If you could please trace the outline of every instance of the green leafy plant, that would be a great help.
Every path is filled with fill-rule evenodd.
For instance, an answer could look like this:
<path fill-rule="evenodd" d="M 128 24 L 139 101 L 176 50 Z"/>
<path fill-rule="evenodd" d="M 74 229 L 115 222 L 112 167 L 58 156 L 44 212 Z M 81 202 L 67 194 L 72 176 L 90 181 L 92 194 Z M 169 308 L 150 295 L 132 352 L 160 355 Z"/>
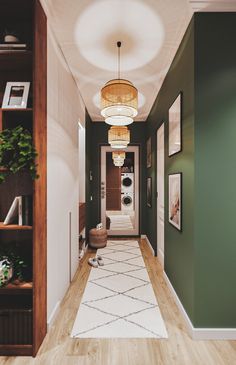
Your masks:
<path fill-rule="evenodd" d="M 0 134 L 0 166 L 6 169 L 6 171 L 0 171 L 0 184 L 5 181 L 7 175 L 11 173 L 15 174 L 16 173 L 21 170 L 24 169 L 29 171 L 32 179 L 36 179 L 40 176 L 37 175 L 37 166 L 35 162 L 37 155 L 36 149 L 33 145 L 32 137 L 29 131 L 21 126 L 17 126 L 16 128 L 12 129 L 4 129 Z"/>
<path fill-rule="evenodd" d="M 24 271 L 28 266 L 26 262 L 18 253 L 14 252 L 14 250 L 10 248 L 2 248 L 0 252 L 0 261 L 4 260 L 6 263 L 6 271 L 7 269 L 6 275 L 11 267 L 8 265 L 12 265 L 13 269 L 13 278 L 11 279 L 15 280 L 24 281 Z"/>
<path fill-rule="evenodd" d="M 9 261 L 8 257 L 3 256 L 1 257 L 0 255 L 0 287 L 1 287 L 8 283 L 11 278 L 12 278 L 12 263 Z"/>

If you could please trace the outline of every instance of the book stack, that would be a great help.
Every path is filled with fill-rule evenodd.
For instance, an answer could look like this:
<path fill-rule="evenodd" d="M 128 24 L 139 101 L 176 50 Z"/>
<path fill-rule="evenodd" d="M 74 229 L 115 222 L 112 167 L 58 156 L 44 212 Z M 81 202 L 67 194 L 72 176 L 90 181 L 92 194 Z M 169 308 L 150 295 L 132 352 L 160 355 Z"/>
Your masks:
<path fill-rule="evenodd" d="M 32 196 L 30 195 L 22 195 L 24 196 L 19 196 L 15 197 L 3 223 L 5 225 L 13 224 L 17 224 L 21 226 L 31 226 L 32 224 Z"/>

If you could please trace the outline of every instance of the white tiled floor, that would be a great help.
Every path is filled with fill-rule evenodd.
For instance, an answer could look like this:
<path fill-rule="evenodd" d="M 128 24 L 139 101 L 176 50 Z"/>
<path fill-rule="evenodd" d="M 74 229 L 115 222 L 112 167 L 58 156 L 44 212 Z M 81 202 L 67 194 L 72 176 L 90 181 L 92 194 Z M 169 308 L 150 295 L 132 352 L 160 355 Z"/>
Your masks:
<path fill-rule="evenodd" d="M 150 337 L 155 338 L 168 338 L 167 333 L 145 265 L 137 241 L 129 241 L 109 241 L 106 248 L 97 250 L 97 254 L 102 256 L 104 261 L 105 265 L 98 268 L 92 268 L 89 278 L 75 322 L 72 330 L 71 337 L 76 338 L 146 338 Z"/>

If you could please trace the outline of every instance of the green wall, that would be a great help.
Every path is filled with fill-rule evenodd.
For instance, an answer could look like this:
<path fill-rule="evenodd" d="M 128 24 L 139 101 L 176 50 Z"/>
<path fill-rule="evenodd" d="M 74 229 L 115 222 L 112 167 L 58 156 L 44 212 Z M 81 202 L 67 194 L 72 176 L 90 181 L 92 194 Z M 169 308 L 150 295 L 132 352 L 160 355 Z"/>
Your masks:
<path fill-rule="evenodd" d="M 147 170 L 147 174 L 153 178 L 153 191 L 152 208 L 147 208 L 147 236 L 156 252 L 157 246 L 157 225 L 156 178 L 156 132 L 159 126 L 164 122 L 165 126 L 165 220 L 165 270 L 178 295 L 191 319 L 193 319 L 194 313 L 194 252 L 193 231 L 194 215 L 193 211 L 194 203 L 193 199 L 194 191 L 194 111 L 194 26 L 193 21 L 190 24 L 178 51 L 170 68 L 147 121 L 148 129 L 148 136 L 152 136 L 152 167 Z M 183 193 L 182 208 L 184 213 L 182 219 L 183 230 L 181 232 L 168 223 L 168 207 L 167 192 L 168 174 L 176 172 L 183 172 Z M 181 91 L 183 93 L 182 114 L 182 152 L 168 158 L 168 109 Z"/>
<path fill-rule="evenodd" d="M 88 193 L 87 200 L 88 198 L 90 208 L 87 229 L 94 227 L 100 222 L 100 146 L 107 144 L 109 127 L 106 123 L 96 122 L 92 123 L 88 115 L 87 116 L 87 121 L 89 128 L 89 136 L 86 145 L 86 153 L 89 157 L 90 165 L 90 170 L 92 171 L 93 179 L 92 181 L 87 180 L 86 189 Z M 129 126 L 131 133 L 131 144 L 138 144 L 140 147 L 140 197 L 140 234 L 145 234 L 146 228 L 146 173 L 146 123 L 142 122 L 138 122 Z M 89 196 L 92 195 L 92 201 L 89 201 Z"/>
<path fill-rule="evenodd" d="M 166 77 L 148 119 L 147 128 L 147 137 L 152 136 L 152 147 L 153 163 L 151 168 L 147 170 L 147 175 L 153 177 L 154 183 L 152 208 L 147 208 L 147 235 L 155 250 L 157 243 L 156 216 L 156 129 L 165 121 L 165 202 L 166 206 L 165 225 L 165 270 L 190 319 L 195 327 L 218 328 L 236 327 L 236 292 L 235 288 L 236 268 L 236 232 L 235 228 L 236 196 L 235 192 L 236 180 L 236 50 L 234 43 L 236 32 L 236 13 L 197 13 L 193 17 Z M 172 172 L 183 172 L 182 233 L 168 223 L 168 200 L 167 191 L 168 175 Z M 183 91 L 182 120 L 182 152 L 168 158 L 168 109 L 180 91 Z"/>
<path fill-rule="evenodd" d="M 236 327 L 236 197 L 236 57 L 236 49 L 235 45 L 236 31 L 236 13 L 207 13 L 203 14 L 196 14 L 195 19 L 195 198 L 195 320 L 195 325 L 201 327 Z"/>

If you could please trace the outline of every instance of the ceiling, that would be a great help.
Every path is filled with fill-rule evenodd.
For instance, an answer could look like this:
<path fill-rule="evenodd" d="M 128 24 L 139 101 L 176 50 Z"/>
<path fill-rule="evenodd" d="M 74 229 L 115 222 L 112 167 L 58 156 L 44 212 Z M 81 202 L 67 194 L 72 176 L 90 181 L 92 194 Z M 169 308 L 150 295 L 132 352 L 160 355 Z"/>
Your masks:
<path fill-rule="evenodd" d="M 116 42 L 121 40 L 121 78 L 129 79 L 139 89 L 139 112 L 136 121 L 145 121 L 150 111 L 194 11 L 236 11 L 236 1 L 225 1 L 213 0 L 209 1 L 181 0 L 68 0 L 41 0 L 46 12 L 53 31 L 70 69 L 75 79 L 86 107 L 93 121 L 103 121 L 100 112 L 100 90 L 107 81 L 117 77 L 117 51 Z"/>

